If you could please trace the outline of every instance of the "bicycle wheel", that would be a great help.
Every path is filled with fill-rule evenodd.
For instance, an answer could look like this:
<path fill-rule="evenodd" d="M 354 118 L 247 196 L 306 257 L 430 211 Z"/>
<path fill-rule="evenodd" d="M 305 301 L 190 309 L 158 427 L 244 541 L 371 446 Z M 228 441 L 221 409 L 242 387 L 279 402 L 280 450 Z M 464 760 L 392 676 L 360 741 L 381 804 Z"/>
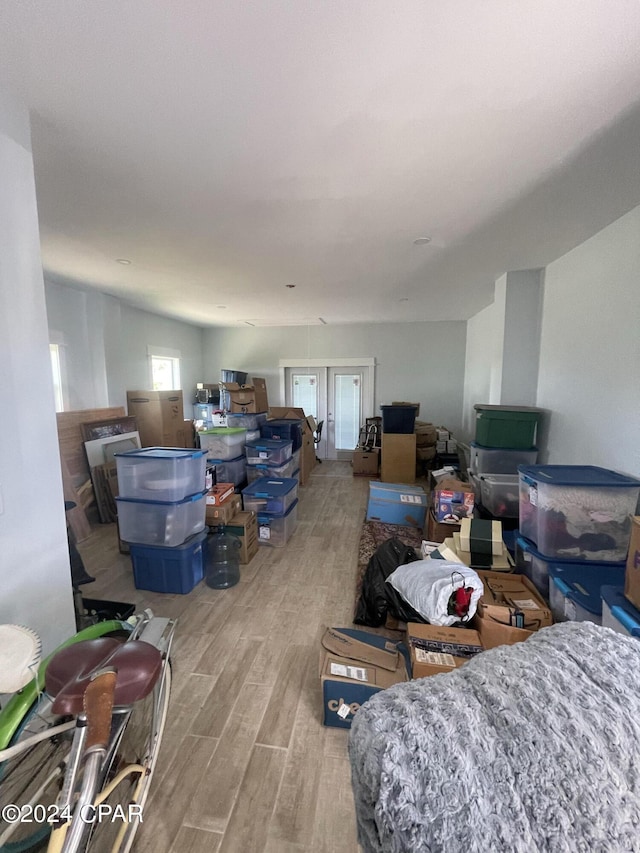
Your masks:
<path fill-rule="evenodd" d="M 19 756 L 0 763 L 0 809 L 12 803 L 23 807 L 22 820 L 12 823 L 0 819 L 0 853 L 26 853 L 43 849 L 47 843 L 51 827 L 41 819 L 47 814 L 46 808 L 54 803 L 62 786 L 65 761 L 71 747 L 74 729 L 40 742 Z M 51 709 L 52 701 L 47 695 L 41 695 L 28 712 L 10 744 L 10 746 L 72 718 L 53 715 Z M 34 800 L 39 809 L 29 810 L 24 806 Z"/>
<path fill-rule="evenodd" d="M 104 819 L 94 825 L 87 840 L 86 850 L 102 853 L 111 850 L 121 834 L 118 851 L 124 853 L 130 851 L 140 821 L 130 810 L 129 806 L 137 806 L 135 812 L 144 819 L 144 810 L 155 768 L 168 712 L 172 674 L 170 661 L 166 661 L 161 677 L 150 695 L 134 705 L 120 738 L 115 743 L 105 763 L 107 770 L 103 775 L 101 790 L 105 789 L 124 768 L 137 763 L 145 768 L 144 774 L 133 773 L 119 783 L 103 803 L 109 810 Z M 133 819 L 124 825 L 130 814 Z"/>

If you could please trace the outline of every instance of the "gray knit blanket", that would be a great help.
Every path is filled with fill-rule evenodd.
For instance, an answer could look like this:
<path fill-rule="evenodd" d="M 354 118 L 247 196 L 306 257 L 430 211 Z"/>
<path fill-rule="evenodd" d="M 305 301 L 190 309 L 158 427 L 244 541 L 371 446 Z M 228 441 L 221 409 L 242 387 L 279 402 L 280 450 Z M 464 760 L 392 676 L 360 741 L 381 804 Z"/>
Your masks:
<path fill-rule="evenodd" d="M 399 684 L 371 697 L 353 718 L 349 746 L 359 839 L 365 853 L 418 853 L 423 850 L 459 853 L 533 853 L 537 851 L 607 853 L 640 850 L 640 641 L 589 623 L 566 622 L 541 630 L 525 642 L 486 651 L 451 673 Z"/>

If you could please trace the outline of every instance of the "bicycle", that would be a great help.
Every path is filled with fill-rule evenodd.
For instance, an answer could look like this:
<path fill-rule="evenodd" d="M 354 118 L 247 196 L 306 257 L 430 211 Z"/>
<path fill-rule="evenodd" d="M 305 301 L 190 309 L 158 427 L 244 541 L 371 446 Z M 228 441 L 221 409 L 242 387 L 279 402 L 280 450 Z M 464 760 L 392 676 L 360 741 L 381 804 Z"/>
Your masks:
<path fill-rule="evenodd" d="M 90 626 L 69 639 L 42 663 L 19 661 L 13 669 L 23 670 L 23 681 L 37 667 L 36 675 L 11 698 L 0 714 L 0 853 L 22 853 L 45 849 L 50 853 L 83 853 L 87 851 L 128 853 L 141 821 L 165 725 L 171 687 L 170 653 L 176 621 L 154 615 L 147 610 L 124 623 L 116 619 Z M 0 694 L 12 679 L 0 671 Z"/>

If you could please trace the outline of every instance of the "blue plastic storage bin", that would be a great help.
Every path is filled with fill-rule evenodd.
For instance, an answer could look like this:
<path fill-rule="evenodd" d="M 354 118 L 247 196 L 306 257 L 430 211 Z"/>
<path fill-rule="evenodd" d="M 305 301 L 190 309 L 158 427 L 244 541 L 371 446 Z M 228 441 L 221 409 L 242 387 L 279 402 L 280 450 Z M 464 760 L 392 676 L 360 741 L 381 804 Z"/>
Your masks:
<path fill-rule="evenodd" d="M 292 440 L 292 452 L 298 451 L 302 444 L 302 421 L 299 419 L 275 419 L 264 422 L 260 427 L 261 437 L 270 439 L 287 440 Z"/>
<path fill-rule="evenodd" d="M 570 621 L 591 621 L 597 624 L 602 624 L 602 608 L 601 587 L 605 585 L 623 585 L 625 570 L 624 566 L 601 563 L 550 563 L 549 568 L 549 601 L 555 622 Z"/>
<path fill-rule="evenodd" d="M 277 547 L 283 547 L 287 542 L 293 533 L 297 522 L 297 516 L 298 500 L 296 499 L 291 505 L 285 514 L 276 514 L 260 513 L 257 515 L 258 533 L 258 540 L 259 544 Z"/>
<path fill-rule="evenodd" d="M 206 453 L 202 450 L 195 449 L 156 447 L 149 447 L 115 454 L 117 470 L 119 497 L 158 501 L 179 501 L 204 489 L 205 485 Z"/>
<path fill-rule="evenodd" d="M 267 412 L 263 413 L 240 414 L 236 413 L 227 413 L 226 417 L 227 421 L 227 426 L 231 428 L 243 428 L 249 431 L 260 430 L 261 424 L 265 423 L 267 419 Z M 251 438 L 248 434 L 247 441 Z"/>
<path fill-rule="evenodd" d="M 633 606 L 625 597 L 623 587 L 619 586 L 603 585 L 601 589 L 602 604 L 602 625 L 625 635 L 640 638 L 640 611 Z"/>
<path fill-rule="evenodd" d="M 267 476 L 257 479 L 242 490 L 244 511 L 253 511 L 257 513 L 269 513 L 282 514 L 286 513 L 290 505 L 296 500 L 298 491 L 298 481 L 293 478 L 278 479 Z"/>
<path fill-rule="evenodd" d="M 133 568 L 134 582 L 137 589 L 163 593 L 180 594 L 188 594 L 203 579 L 206 562 L 207 532 L 204 531 L 190 538 L 183 544 L 175 547 L 160 547 L 136 544 L 130 544 L 130 554 Z"/>
<path fill-rule="evenodd" d="M 634 513 L 640 492 L 640 481 L 613 471 L 593 466 L 549 466 L 519 466 L 519 526 L 521 534 L 533 543 L 540 553 L 549 559 L 559 558 L 572 561 L 619 562 L 626 558 L 631 530 L 631 517 Z"/>

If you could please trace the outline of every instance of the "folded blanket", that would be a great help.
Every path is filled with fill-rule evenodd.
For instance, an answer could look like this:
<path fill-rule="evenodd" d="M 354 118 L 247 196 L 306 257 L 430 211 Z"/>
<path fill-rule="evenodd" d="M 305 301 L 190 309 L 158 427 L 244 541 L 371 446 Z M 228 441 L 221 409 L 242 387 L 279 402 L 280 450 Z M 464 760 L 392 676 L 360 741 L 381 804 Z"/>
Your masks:
<path fill-rule="evenodd" d="M 450 853 L 515 853 L 589 851 L 640 851 L 640 642 L 591 623 L 568 622 L 543 629 L 525 642 L 484 652 L 451 673 L 396 685 L 371 697 L 353 718 L 349 747 L 360 844 L 366 853 L 416 853 L 435 850 Z"/>

